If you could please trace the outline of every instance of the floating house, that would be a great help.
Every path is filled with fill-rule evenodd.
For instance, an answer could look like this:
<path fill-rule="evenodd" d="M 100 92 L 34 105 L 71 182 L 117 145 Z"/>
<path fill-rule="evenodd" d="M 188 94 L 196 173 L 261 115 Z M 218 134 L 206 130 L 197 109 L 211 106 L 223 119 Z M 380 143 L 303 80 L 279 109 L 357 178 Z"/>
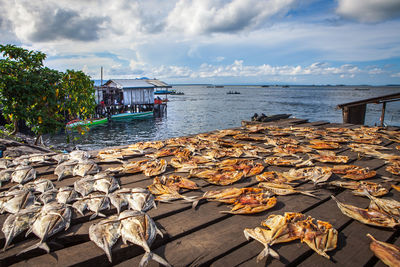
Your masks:
<path fill-rule="evenodd" d="M 102 113 L 106 112 L 109 115 L 114 115 L 122 113 L 133 113 L 153 111 L 154 107 L 154 90 L 168 90 L 171 86 L 162 81 L 155 79 L 141 78 L 139 79 L 110 79 L 101 86 L 95 87 L 96 101 L 101 110 Z"/>

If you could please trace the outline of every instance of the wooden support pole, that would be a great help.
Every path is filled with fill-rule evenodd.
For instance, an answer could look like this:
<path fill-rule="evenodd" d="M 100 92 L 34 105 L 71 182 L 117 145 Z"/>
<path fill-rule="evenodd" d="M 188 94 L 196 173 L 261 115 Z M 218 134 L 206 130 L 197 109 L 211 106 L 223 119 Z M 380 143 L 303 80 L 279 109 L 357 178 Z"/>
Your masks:
<path fill-rule="evenodd" d="M 385 112 L 386 108 L 386 102 L 383 102 L 382 105 L 382 111 L 380 119 L 380 126 L 383 127 L 384 123 Z"/>
<path fill-rule="evenodd" d="M 356 106 L 346 107 L 346 106 L 342 108 L 342 112 L 343 120 L 344 123 L 358 124 L 363 125 L 365 121 L 366 104 L 362 104 Z"/>

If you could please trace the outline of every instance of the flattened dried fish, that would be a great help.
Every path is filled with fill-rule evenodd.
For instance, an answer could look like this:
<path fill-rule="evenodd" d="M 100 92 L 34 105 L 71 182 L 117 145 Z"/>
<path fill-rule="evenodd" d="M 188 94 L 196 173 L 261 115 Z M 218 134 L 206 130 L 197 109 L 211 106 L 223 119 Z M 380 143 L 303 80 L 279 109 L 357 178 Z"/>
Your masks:
<path fill-rule="evenodd" d="M 160 160 L 155 160 L 147 163 L 145 168 L 143 172 L 146 176 L 150 177 L 152 176 L 156 176 L 165 172 L 166 170 L 167 164 L 166 160 L 162 159 Z"/>
<path fill-rule="evenodd" d="M 44 249 L 48 254 L 50 251 L 50 249 L 45 242 L 48 238 L 61 231 L 66 230 L 69 228 L 72 213 L 69 207 L 63 204 L 55 202 L 48 204 L 44 205 L 40 211 L 36 219 L 27 233 L 32 232 L 38 237 L 40 238 L 40 242 L 18 253 L 17 255 L 24 253 L 33 249 L 39 248 Z"/>
<path fill-rule="evenodd" d="M 291 186 L 287 184 L 278 184 L 267 182 L 262 182 L 258 184 L 258 187 L 277 195 L 285 195 L 298 194 L 302 194 L 316 198 L 319 198 L 311 193 L 314 191 L 305 191 L 297 190 Z"/>
<path fill-rule="evenodd" d="M 75 176 L 79 176 L 83 177 L 89 174 L 95 173 L 99 171 L 100 169 L 96 163 L 94 161 L 90 160 L 82 160 L 84 161 L 80 161 L 74 168 L 73 171 L 73 175 Z"/>
<path fill-rule="evenodd" d="M 2 200 L 0 213 L 4 213 L 5 211 L 11 213 L 15 214 L 16 213 L 23 209 L 25 209 L 31 206 L 35 203 L 35 198 L 32 192 L 31 191 L 19 190 L 14 190 L 9 192 L 5 192 L 4 196 L 2 196 Z"/>
<path fill-rule="evenodd" d="M 157 262 L 166 266 L 171 266 L 166 260 L 155 254 L 151 252 L 150 247 L 157 235 L 163 236 L 162 232 L 157 228 L 153 220 L 146 213 L 138 211 L 124 211 L 119 215 L 119 219 L 121 223 L 121 233 L 122 241 L 126 244 L 129 242 L 140 246 L 146 251 L 139 265 L 140 266 L 145 266 L 150 259 L 157 261 Z"/>
<path fill-rule="evenodd" d="M 99 212 L 101 211 L 110 208 L 110 202 L 108 196 L 104 194 L 96 192 L 94 192 L 85 197 L 87 201 L 87 208 L 91 211 L 95 213 L 90 216 L 89 220 L 91 220 L 98 216 L 105 217 L 105 215 Z"/>
<path fill-rule="evenodd" d="M 400 222 L 385 212 L 380 211 L 371 209 L 364 209 L 360 208 L 350 205 L 341 203 L 333 196 L 331 196 L 336 202 L 339 208 L 342 212 L 345 215 L 361 222 L 362 223 L 382 227 L 393 228 L 400 225 Z"/>
<path fill-rule="evenodd" d="M 12 188 L 17 188 L 21 190 L 28 190 L 34 192 L 39 192 L 43 193 L 47 191 L 55 189 L 55 187 L 53 183 L 48 179 L 40 178 L 42 179 L 35 180 L 30 182 L 23 185 L 18 185 Z"/>
<path fill-rule="evenodd" d="M 139 188 L 122 188 L 115 191 L 109 195 L 110 200 L 112 205 L 116 207 L 119 214 L 122 207 L 127 206 L 132 210 L 147 211 L 156 206 L 155 204 L 154 197 L 147 189 Z"/>
<path fill-rule="evenodd" d="M 116 243 L 120 236 L 120 222 L 117 215 L 114 215 L 95 224 L 92 224 L 89 228 L 89 238 L 98 246 L 103 249 L 107 256 L 109 261 L 112 262 L 111 250 L 112 246 Z"/>
<path fill-rule="evenodd" d="M 69 187 L 62 187 L 60 188 L 59 188 L 56 198 L 57 202 L 64 204 L 72 203 L 73 202 L 79 198 L 79 195 L 73 188 Z"/>
<path fill-rule="evenodd" d="M 352 193 L 356 195 L 362 196 L 366 195 L 364 193 L 365 189 L 370 194 L 376 197 L 378 196 L 382 196 L 388 193 L 389 191 L 384 187 L 380 184 L 375 183 L 371 182 L 361 181 L 360 182 L 356 181 L 333 181 L 328 184 L 335 186 L 349 189 L 353 190 Z"/>
<path fill-rule="evenodd" d="M 57 166 L 54 171 L 54 174 L 57 175 L 58 179 L 58 181 L 61 181 L 64 177 L 71 176 L 73 175 L 73 171 L 75 167 L 78 163 L 79 162 L 74 160 L 72 161 L 65 161 L 58 165 Z"/>
<path fill-rule="evenodd" d="M 363 168 L 359 166 L 353 165 L 339 165 L 333 167 L 332 172 L 336 174 L 341 174 L 343 178 L 345 178 L 355 180 L 361 180 L 371 178 L 375 176 L 377 172 L 373 170 L 369 170 L 369 168 Z"/>
<path fill-rule="evenodd" d="M 34 167 L 21 165 L 22 166 L 17 166 L 15 170 L 12 174 L 12 176 L 11 181 L 14 182 L 21 184 L 23 184 L 30 181 L 34 179 L 36 179 L 37 171 L 33 168 Z"/>
<path fill-rule="evenodd" d="M 6 239 L 5 244 L 3 250 L 4 252 L 14 238 L 21 233 L 29 229 L 36 218 L 39 214 L 41 207 L 39 206 L 32 206 L 28 208 L 20 211 L 14 214 L 10 214 L 4 222 L 2 229 Z"/>
<path fill-rule="evenodd" d="M 89 175 L 85 177 L 78 180 L 74 182 L 74 190 L 79 193 L 83 196 L 85 196 L 89 194 L 94 191 L 94 183 L 95 181 L 93 176 Z"/>
<path fill-rule="evenodd" d="M 282 173 L 282 175 L 286 178 L 291 181 L 296 180 L 303 179 L 312 181 L 315 184 L 326 182 L 331 176 L 332 175 L 331 168 L 329 167 L 323 167 L 315 166 L 317 167 L 312 167 L 297 169 L 291 169 L 287 172 Z"/>
<path fill-rule="evenodd" d="M 388 266 L 392 267 L 399 266 L 400 266 L 400 247 L 396 246 L 392 244 L 376 240 L 372 235 L 368 234 L 366 235 L 371 239 L 370 248 L 373 253 Z"/>
<path fill-rule="evenodd" d="M 10 181 L 12 177 L 12 173 L 14 172 L 14 169 L 5 169 L 0 171 L 0 188 L 2 185 L 2 183 Z"/>
<path fill-rule="evenodd" d="M 98 173 L 92 178 L 95 180 L 93 185 L 93 189 L 96 191 L 98 191 L 103 192 L 107 194 L 114 191 L 119 188 L 119 185 L 117 180 L 112 176 L 111 176 L 107 173 Z"/>

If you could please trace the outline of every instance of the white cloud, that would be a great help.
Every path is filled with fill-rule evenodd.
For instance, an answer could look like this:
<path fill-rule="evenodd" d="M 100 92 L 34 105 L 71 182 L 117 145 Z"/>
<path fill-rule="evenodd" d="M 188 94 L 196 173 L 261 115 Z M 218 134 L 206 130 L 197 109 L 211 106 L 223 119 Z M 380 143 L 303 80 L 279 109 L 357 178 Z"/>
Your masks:
<path fill-rule="evenodd" d="M 282 12 L 287 12 L 295 0 L 232 0 L 228 1 L 216 0 L 180 0 L 168 16 L 167 21 L 167 26 L 169 29 L 191 34 L 216 33 L 231 33 L 258 26 L 267 19 Z"/>
<path fill-rule="evenodd" d="M 338 0 L 338 6 L 336 12 L 340 15 L 344 17 L 357 20 L 361 22 L 378 22 L 398 17 L 400 17 L 400 0 Z"/>
<path fill-rule="evenodd" d="M 392 77 L 400 77 L 400 72 L 396 73 L 395 73 L 390 76 Z"/>

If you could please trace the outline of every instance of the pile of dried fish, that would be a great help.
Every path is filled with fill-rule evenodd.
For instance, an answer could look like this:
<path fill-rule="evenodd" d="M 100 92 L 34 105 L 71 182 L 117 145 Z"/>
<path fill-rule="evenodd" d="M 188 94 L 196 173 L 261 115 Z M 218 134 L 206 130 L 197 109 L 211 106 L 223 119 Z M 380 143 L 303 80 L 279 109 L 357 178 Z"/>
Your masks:
<path fill-rule="evenodd" d="M 329 257 L 326 252 L 336 249 L 338 232 L 328 222 L 320 221 L 316 221 L 310 216 L 306 217 L 304 214 L 291 212 L 287 212 L 283 215 L 271 215 L 261 223 L 263 227 L 257 227 L 253 229 L 247 228 L 244 229 L 244 234 L 247 239 L 252 238 L 258 241 L 264 245 L 265 249 L 258 255 L 257 260 L 258 261 L 269 255 L 279 260 L 279 254 L 270 247 L 275 244 L 289 242 L 298 239 L 307 244 L 312 249 L 319 254 L 329 259 Z"/>
<path fill-rule="evenodd" d="M 128 242 L 142 247 L 146 251 L 139 265 L 140 266 L 145 266 L 150 259 L 152 259 L 165 266 L 171 266 L 166 260 L 151 252 L 150 247 L 157 235 L 163 236 L 162 232 L 157 228 L 153 220 L 145 212 L 127 210 L 119 214 L 119 216 L 115 215 L 110 217 L 90 226 L 89 231 L 89 237 L 99 247 L 104 250 L 110 262 L 112 262 L 111 251 L 112 246 L 116 243 L 120 236 L 124 244 L 128 244 Z"/>
<path fill-rule="evenodd" d="M 180 194 L 180 189 L 188 189 L 193 190 L 198 189 L 196 183 L 180 176 L 175 175 L 171 175 L 168 177 L 164 176 L 160 177 L 155 177 L 152 185 L 148 186 L 148 189 L 152 194 L 157 196 L 156 200 L 163 202 L 168 202 L 179 199 L 183 199 L 192 202 L 196 200 L 192 197 L 187 197 Z"/>
<path fill-rule="evenodd" d="M 209 201 L 217 201 L 233 205 L 230 211 L 222 211 L 222 213 L 241 214 L 250 214 L 262 212 L 271 208 L 275 206 L 278 200 L 268 192 L 261 188 L 229 188 L 227 189 L 212 191 L 205 192 L 202 199 L 206 199 Z"/>

